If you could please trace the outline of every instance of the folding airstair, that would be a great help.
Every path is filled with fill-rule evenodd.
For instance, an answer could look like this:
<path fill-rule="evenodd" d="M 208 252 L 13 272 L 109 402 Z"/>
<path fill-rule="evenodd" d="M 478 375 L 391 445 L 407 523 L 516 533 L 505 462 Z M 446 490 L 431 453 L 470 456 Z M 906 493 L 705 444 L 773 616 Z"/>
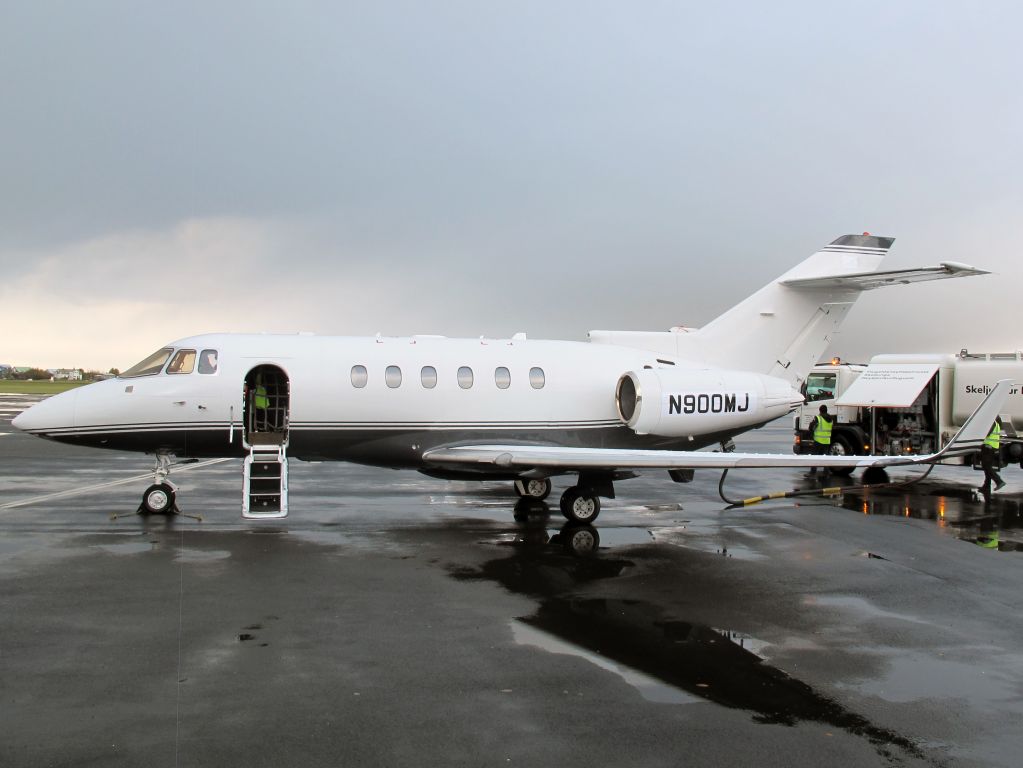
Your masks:
<path fill-rule="evenodd" d="M 288 513 L 288 469 L 285 445 L 280 444 L 272 445 L 251 445 L 244 461 L 242 517 L 250 519 L 277 519 L 286 517 Z"/>
<path fill-rule="evenodd" d="M 289 384 L 281 371 L 272 366 L 262 366 L 249 374 L 253 381 L 247 381 L 249 399 L 243 444 L 249 452 L 244 461 L 242 516 L 249 519 L 278 519 L 288 515 L 288 463 L 286 453 L 288 438 L 289 400 Z"/>

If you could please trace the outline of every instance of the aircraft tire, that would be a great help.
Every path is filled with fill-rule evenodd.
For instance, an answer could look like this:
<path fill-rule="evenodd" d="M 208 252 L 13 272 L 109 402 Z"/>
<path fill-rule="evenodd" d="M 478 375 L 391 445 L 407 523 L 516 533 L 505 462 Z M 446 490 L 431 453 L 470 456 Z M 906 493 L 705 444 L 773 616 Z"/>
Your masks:
<path fill-rule="evenodd" d="M 832 439 L 830 455 L 846 456 L 854 453 L 847 439 L 841 435 L 837 435 Z M 849 477 L 853 472 L 855 467 L 835 467 L 830 469 L 831 474 L 843 477 Z"/>
<path fill-rule="evenodd" d="M 173 509 L 175 501 L 175 491 L 169 484 L 163 483 L 151 485 L 144 493 L 142 499 L 141 510 L 146 514 L 167 514 Z"/>
<path fill-rule="evenodd" d="M 515 488 L 520 497 L 532 499 L 538 501 L 543 501 L 550 495 L 552 488 L 552 484 L 549 478 L 535 479 L 519 480 L 515 482 Z"/>
<path fill-rule="evenodd" d="M 562 513 L 569 521 L 579 523 L 590 523 L 598 517 L 600 510 L 600 498 L 594 494 L 584 492 L 576 485 L 566 490 L 561 497 L 560 504 Z"/>

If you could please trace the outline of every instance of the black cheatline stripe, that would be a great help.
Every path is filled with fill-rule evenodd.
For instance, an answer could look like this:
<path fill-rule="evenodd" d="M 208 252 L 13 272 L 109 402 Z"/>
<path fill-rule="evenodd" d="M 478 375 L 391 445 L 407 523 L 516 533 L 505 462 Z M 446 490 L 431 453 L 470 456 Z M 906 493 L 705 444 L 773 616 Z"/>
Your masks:
<path fill-rule="evenodd" d="M 304 425 L 289 425 L 289 430 L 307 432 L 328 431 L 387 430 L 417 429 L 432 431 L 480 430 L 487 429 L 578 429 L 616 427 L 623 425 L 617 421 L 599 422 L 533 422 L 491 423 L 483 422 L 474 424 L 464 423 L 447 424 L 443 423 L 389 423 L 334 425 L 328 424 Z M 27 430 L 27 434 L 50 436 L 88 436 L 108 434 L 154 433 L 164 431 L 222 431 L 229 428 L 229 423 L 220 425 L 137 425 Z"/>
<path fill-rule="evenodd" d="M 195 422 L 179 422 L 161 422 L 127 423 L 95 424 L 83 425 L 71 427 L 55 428 L 46 431 L 54 431 L 62 429 L 88 429 L 154 427 L 192 427 L 215 426 L 227 426 L 231 423 L 227 421 L 221 422 L 213 422 L 209 421 Z"/>
<path fill-rule="evenodd" d="M 92 427 L 26 430 L 26 433 L 58 436 L 71 435 L 124 433 L 141 432 L 174 431 L 190 430 L 195 431 L 219 431 L 230 428 L 227 424 L 218 426 L 202 425 L 167 425 L 157 426 L 147 425 Z"/>

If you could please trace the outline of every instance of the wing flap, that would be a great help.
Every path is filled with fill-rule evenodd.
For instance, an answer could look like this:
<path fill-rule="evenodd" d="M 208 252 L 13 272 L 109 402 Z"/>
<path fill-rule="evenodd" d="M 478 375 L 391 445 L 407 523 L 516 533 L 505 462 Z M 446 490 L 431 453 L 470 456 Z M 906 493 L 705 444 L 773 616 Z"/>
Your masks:
<path fill-rule="evenodd" d="M 479 445 L 475 446 L 457 446 L 427 451 L 423 459 L 429 463 L 465 465 L 473 464 L 520 470 L 543 468 L 564 470 L 665 469 L 709 468 L 830 466 L 841 467 L 873 466 L 884 457 L 828 456 L 811 457 L 798 455 L 706 452 L 700 451 L 665 451 L 545 446 Z"/>
<path fill-rule="evenodd" d="M 540 468 L 564 471 L 581 470 L 656 469 L 824 467 L 881 467 L 933 463 L 947 456 L 976 450 L 983 441 L 1008 396 L 1012 380 L 1001 380 L 945 448 L 935 454 L 888 456 L 825 456 L 723 452 L 649 450 L 517 445 L 464 445 L 434 449 L 423 453 L 424 462 L 440 465 L 476 465 L 523 471 Z"/>

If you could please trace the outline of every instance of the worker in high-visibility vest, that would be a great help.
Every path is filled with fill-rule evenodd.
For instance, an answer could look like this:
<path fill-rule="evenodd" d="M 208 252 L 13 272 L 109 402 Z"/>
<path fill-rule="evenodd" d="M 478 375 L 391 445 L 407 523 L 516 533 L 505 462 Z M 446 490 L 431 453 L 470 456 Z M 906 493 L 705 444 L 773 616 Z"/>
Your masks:
<path fill-rule="evenodd" d="M 267 393 L 266 387 L 260 383 L 257 383 L 254 389 L 254 399 L 253 401 L 255 408 L 262 410 L 269 408 L 269 399 Z"/>
<path fill-rule="evenodd" d="M 985 496 L 991 494 L 991 482 L 995 481 L 995 491 L 1002 489 L 1006 484 L 998 474 L 997 469 L 1001 464 L 1000 449 L 1000 437 L 1002 426 L 1001 418 L 996 418 L 988 435 L 985 439 L 980 451 L 982 468 L 985 476 L 984 482 L 980 489 Z"/>
<path fill-rule="evenodd" d="M 251 422 L 252 426 L 251 429 L 256 432 L 264 432 L 270 430 L 269 421 L 269 407 L 270 403 L 266 386 L 262 382 L 261 376 L 257 375 L 257 377 L 251 391 L 252 405 Z"/>
<path fill-rule="evenodd" d="M 994 529 L 988 532 L 981 532 L 975 540 L 975 543 L 982 548 L 999 549 L 1000 537 L 1000 533 L 998 529 Z"/>
<path fill-rule="evenodd" d="M 819 414 L 811 422 L 809 426 L 813 439 L 811 455 L 828 455 L 831 450 L 831 440 L 834 418 L 828 414 L 827 406 L 822 404 L 819 409 Z M 829 475 L 829 469 L 825 466 L 822 471 L 824 476 Z M 815 474 L 818 468 L 812 467 L 809 474 Z"/>

